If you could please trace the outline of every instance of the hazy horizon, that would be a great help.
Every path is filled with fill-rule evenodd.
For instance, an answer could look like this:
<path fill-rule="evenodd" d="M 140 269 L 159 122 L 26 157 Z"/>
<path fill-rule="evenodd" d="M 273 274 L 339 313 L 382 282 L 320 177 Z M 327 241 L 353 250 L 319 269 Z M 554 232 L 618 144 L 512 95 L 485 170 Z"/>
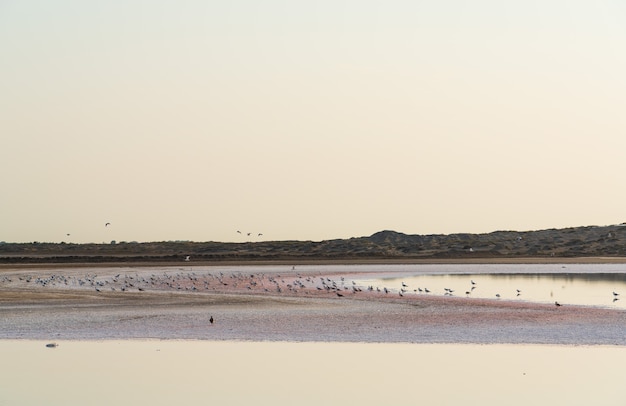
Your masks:
<path fill-rule="evenodd" d="M 288 239 L 270 239 L 257 236 L 242 236 L 238 241 L 228 240 L 192 240 L 188 239 L 164 240 L 146 240 L 142 241 L 132 240 L 91 241 L 77 242 L 72 242 L 70 236 L 60 241 L 8 241 L 0 240 L 0 243 L 11 244 L 30 244 L 34 243 L 39 244 L 93 244 L 148 243 L 176 243 L 180 242 L 187 243 L 208 243 L 212 242 L 219 243 L 245 243 L 268 242 L 285 242 L 289 241 L 306 242 L 306 241 L 319 242 L 333 240 L 346 240 L 356 238 L 367 238 L 379 233 L 386 232 L 391 232 L 408 235 L 440 235 L 444 236 L 460 234 L 475 234 L 508 233 L 506 232 L 515 233 L 539 232 L 549 230 L 560 230 L 556 228 L 543 228 L 545 229 L 519 230 L 508 230 L 502 229 L 476 233 L 453 232 L 451 233 L 409 233 L 397 230 L 385 229 L 379 230 L 367 235 L 340 237 L 335 238 L 331 237 L 317 240 L 315 239 L 300 239 L 296 238 Z M 584 225 L 559 228 L 561 229 L 595 227 L 613 227 L 615 226 L 624 227 L 626 223 L 615 223 L 606 225 Z"/>
<path fill-rule="evenodd" d="M 462 1 L 277 1 L 111 1 L 103 3 L 63 1 L 6 1 L 0 2 L 0 139 L 0 242 L 210 241 L 321 240 L 367 236 L 386 229 L 411 234 L 489 233 L 498 230 L 524 231 L 626 222 L 623 209 L 626 139 L 626 4 L 616 1 L 499 2 L 494 0 Z"/>

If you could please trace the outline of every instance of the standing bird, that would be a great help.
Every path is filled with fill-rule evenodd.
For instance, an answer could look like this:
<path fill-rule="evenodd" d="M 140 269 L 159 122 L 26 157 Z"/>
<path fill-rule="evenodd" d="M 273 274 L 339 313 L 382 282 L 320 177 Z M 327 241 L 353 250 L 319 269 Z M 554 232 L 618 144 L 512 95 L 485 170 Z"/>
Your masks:
<path fill-rule="evenodd" d="M 213 324 L 214 323 L 214 319 L 212 315 L 209 320 L 210 324 Z"/>
<path fill-rule="evenodd" d="M 558 307 L 563 306 L 559 303 L 557 302 L 559 301 L 555 301 L 555 306 Z"/>

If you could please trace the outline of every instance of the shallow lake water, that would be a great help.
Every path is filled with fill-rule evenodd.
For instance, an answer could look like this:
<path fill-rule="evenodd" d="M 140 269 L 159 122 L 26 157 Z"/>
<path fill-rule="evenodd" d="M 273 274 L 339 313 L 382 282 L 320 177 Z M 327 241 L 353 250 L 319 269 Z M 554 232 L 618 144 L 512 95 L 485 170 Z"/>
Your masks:
<path fill-rule="evenodd" d="M 253 404 L 290 405 L 332 405 L 347 404 L 376 405 L 397 403 L 443 405 L 477 404 L 494 405 L 565 404 L 569 405 L 618 404 L 623 401 L 623 369 L 626 364 L 626 348 L 601 346 L 471 345 L 257 342 L 169 341 L 60 341 L 57 348 L 46 348 L 46 342 L 5 340 L 0 342 L 0 405 L 141 405 L 204 404 L 231 405 Z"/>
<path fill-rule="evenodd" d="M 472 298 L 488 298 L 504 300 L 522 300 L 536 302 L 584 305 L 614 308 L 626 308 L 626 265 L 620 264 L 517 265 L 425 265 L 409 266 L 401 266 L 394 272 L 370 278 L 355 279 L 355 283 L 362 288 L 370 287 L 381 289 L 387 288 L 390 293 L 398 294 L 402 290 L 404 295 L 417 294 L 448 295 Z M 386 271 L 394 269 L 386 267 Z"/>

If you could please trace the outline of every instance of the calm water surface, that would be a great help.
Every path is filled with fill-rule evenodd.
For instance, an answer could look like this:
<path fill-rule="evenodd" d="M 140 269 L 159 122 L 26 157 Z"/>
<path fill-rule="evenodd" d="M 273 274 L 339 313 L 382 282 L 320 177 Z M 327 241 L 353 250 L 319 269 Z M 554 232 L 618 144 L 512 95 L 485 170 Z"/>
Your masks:
<path fill-rule="evenodd" d="M 599 264 L 537 265 L 515 265 L 427 265 L 403 266 L 397 269 L 387 268 L 391 273 L 380 274 L 372 278 L 363 278 L 355 280 L 359 287 L 387 288 L 391 293 L 398 294 L 402 288 L 404 294 L 416 294 L 449 295 L 472 298 L 490 298 L 504 300 L 521 300 L 537 302 L 573 304 L 620 308 L 626 308 L 626 264 Z"/>
<path fill-rule="evenodd" d="M 406 404 L 453 405 L 469 404 L 492 405 L 566 404 L 570 405 L 623 404 L 623 369 L 626 364 L 626 349 L 621 347 L 569 347 L 502 345 L 444 345 L 184 341 L 104 341 L 100 342 L 62 341 L 57 348 L 45 348 L 46 341 L 0 341 L 0 405 L 180 405 L 203 404 L 230 405 L 343 405 L 347 404 L 376 405 L 397 403 Z"/>

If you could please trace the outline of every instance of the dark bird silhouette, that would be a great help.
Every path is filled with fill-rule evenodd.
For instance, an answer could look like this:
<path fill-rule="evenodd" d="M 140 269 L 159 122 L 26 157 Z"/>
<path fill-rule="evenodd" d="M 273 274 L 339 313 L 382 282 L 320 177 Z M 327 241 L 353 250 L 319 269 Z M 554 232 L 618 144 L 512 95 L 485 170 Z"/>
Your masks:
<path fill-rule="evenodd" d="M 105 223 L 105 227 L 107 227 L 112 224 L 110 222 L 106 222 L 108 223 Z"/>
<path fill-rule="evenodd" d="M 558 301 L 555 301 L 555 306 L 559 307 L 562 306 L 559 302 L 558 304 Z"/>
<path fill-rule="evenodd" d="M 212 315 L 209 320 L 210 324 L 213 324 L 214 323 L 214 319 Z"/>

